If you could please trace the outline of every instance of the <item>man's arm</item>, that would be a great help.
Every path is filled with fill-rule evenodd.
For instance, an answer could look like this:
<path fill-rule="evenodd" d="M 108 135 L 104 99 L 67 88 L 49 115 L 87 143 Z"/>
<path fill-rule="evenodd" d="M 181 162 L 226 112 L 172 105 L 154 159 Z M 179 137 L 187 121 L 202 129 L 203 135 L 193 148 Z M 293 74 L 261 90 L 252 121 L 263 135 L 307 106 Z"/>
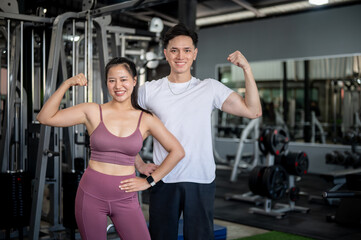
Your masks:
<path fill-rule="evenodd" d="M 259 95 L 256 83 L 250 66 L 247 60 L 240 51 L 235 51 L 234 53 L 230 54 L 227 60 L 237 66 L 242 68 L 244 73 L 245 81 L 245 98 L 244 98 L 234 91 L 225 101 L 222 106 L 222 111 L 238 116 L 243 117 L 249 118 L 253 119 L 262 116 L 262 109 Z"/>

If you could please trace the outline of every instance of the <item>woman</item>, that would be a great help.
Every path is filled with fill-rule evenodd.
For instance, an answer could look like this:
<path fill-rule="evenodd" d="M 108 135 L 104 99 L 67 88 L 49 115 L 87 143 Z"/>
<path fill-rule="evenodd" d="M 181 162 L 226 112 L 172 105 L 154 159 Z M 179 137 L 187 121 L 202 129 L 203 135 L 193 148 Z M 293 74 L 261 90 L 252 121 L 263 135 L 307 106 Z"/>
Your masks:
<path fill-rule="evenodd" d="M 146 223 L 139 204 L 136 191 L 145 190 L 153 185 L 169 173 L 184 156 L 184 150 L 175 137 L 168 131 L 157 117 L 139 106 L 137 102 L 138 85 L 136 68 L 133 62 L 125 58 L 114 58 L 106 65 L 106 80 L 108 91 L 112 98 L 110 102 L 100 105 L 93 103 L 84 103 L 64 109 L 59 110 L 60 103 L 67 90 L 73 86 L 87 86 L 87 78 L 81 73 L 66 80 L 48 100 L 44 105 L 37 117 L 40 123 L 56 127 L 67 127 L 83 123 L 90 135 L 90 142 L 91 154 L 88 166 L 79 184 L 75 205 L 75 213 L 78 226 L 82 239 L 92 239 L 97 240 L 106 239 L 107 215 L 111 218 L 118 234 L 122 240 L 145 240 L 150 238 Z M 135 176 L 135 168 L 134 163 L 136 155 L 141 149 L 143 142 L 151 134 L 169 153 L 163 163 L 157 167 L 150 177 L 146 179 Z M 118 186 L 122 180 L 126 184 L 122 189 Z"/>

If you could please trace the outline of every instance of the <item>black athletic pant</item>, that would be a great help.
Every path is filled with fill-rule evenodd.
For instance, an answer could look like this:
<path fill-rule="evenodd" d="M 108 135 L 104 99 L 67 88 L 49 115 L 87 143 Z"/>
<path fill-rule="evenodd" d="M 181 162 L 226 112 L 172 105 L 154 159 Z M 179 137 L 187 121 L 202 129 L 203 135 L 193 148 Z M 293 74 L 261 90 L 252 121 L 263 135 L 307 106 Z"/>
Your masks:
<path fill-rule="evenodd" d="M 178 229 L 179 219 L 183 211 L 183 232 L 184 240 L 214 240 L 213 221 L 215 191 L 215 182 L 208 184 L 203 184 L 186 182 L 176 183 L 166 183 L 159 181 L 150 191 L 149 220 L 149 227 L 152 240 L 178 240 Z"/>

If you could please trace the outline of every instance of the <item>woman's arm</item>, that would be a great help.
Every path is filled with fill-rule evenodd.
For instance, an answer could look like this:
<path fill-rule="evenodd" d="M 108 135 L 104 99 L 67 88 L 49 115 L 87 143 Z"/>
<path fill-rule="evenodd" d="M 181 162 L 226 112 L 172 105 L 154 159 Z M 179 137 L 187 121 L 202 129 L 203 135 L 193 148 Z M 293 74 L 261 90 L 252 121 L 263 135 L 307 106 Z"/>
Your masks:
<path fill-rule="evenodd" d="M 85 104 L 81 104 L 65 109 L 59 110 L 60 105 L 65 93 L 70 87 L 78 85 L 81 86 L 87 86 L 87 80 L 84 75 L 81 73 L 77 75 L 70 78 L 63 82 L 59 88 L 54 92 L 46 102 L 37 116 L 38 121 L 42 124 L 57 127 L 66 127 L 84 123 L 86 118 L 83 109 Z"/>
<path fill-rule="evenodd" d="M 157 117 L 153 115 L 146 114 L 147 121 L 147 125 L 149 128 L 149 133 L 168 151 L 168 155 L 164 160 L 152 174 L 155 183 L 159 181 L 168 174 L 185 155 L 184 149 L 176 138 L 167 130 L 162 122 Z M 131 178 L 121 182 L 120 187 L 123 190 L 127 192 L 131 192 L 144 190 L 150 187 L 150 185 L 146 179 L 142 178 Z"/>
<path fill-rule="evenodd" d="M 157 168 L 159 166 L 152 163 L 145 163 L 139 154 L 137 154 L 135 161 L 135 166 L 138 171 L 139 172 L 147 176 L 151 175 Z"/>
<path fill-rule="evenodd" d="M 164 160 L 159 166 L 152 174 L 154 181 L 157 182 L 167 175 L 177 164 L 185 155 L 184 149 L 177 139 L 169 132 L 159 118 L 154 115 L 149 117 L 151 117 L 153 121 L 150 125 L 150 133 L 163 147 L 168 153 L 167 157 Z"/>

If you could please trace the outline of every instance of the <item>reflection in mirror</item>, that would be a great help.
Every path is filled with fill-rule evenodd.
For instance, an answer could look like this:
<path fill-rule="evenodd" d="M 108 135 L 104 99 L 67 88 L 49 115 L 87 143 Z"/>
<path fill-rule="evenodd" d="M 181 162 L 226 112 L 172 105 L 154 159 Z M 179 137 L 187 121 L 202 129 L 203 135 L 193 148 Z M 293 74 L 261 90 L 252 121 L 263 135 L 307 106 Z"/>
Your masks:
<path fill-rule="evenodd" d="M 320 58 L 304 60 L 267 61 L 250 63 L 259 91 L 263 107 L 262 126 L 281 126 L 286 128 L 292 141 L 316 142 L 325 143 L 347 143 L 350 138 L 350 134 L 358 134 L 361 140 L 361 123 L 360 119 L 361 105 L 361 55 L 353 55 L 349 56 Z M 233 65 L 217 65 L 216 71 L 221 82 L 244 96 L 244 77 L 241 69 Z M 218 117 L 218 126 L 224 126 L 218 129 L 218 137 L 237 137 L 249 120 L 236 117 L 219 112 Z M 224 127 L 228 125 L 234 127 Z"/>

